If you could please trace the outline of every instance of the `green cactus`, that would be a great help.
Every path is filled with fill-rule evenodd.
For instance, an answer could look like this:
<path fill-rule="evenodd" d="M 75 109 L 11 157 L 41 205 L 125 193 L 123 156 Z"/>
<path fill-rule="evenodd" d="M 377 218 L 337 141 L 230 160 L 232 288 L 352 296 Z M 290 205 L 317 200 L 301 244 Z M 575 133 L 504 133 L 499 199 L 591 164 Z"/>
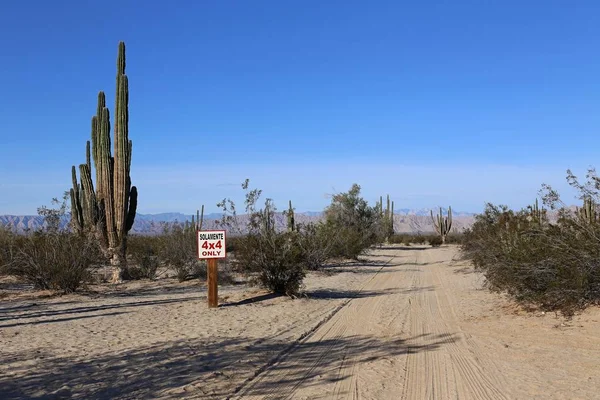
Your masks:
<path fill-rule="evenodd" d="M 392 200 L 391 205 L 391 209 L 389 221 L 389 236 L 393 236 L 394 234 L 394 203 Z"/>
<path fill-rule="evenodd" d="M 547 221 L 547 211 L 542 207 L 540 210 L 538 200 L 536 199 L 534 204 L 526 207 L 529 211 L 529 215 L 531 218 L 531 222 L 540 226 Z M 516 226 L 519 230 L 520 226 L 520 225 Z"/>
<path fill-rule="evenodd" d="M 388 193 L 387 198 L 387 203 L 385 213 L 385 219 L 388 220 L 389 220 L 390 206 L 390 198 Z"/>
<path fill-rule="evenodd" d="M 197 220 L 196 230 L 202 230 L 203 223 L 204 209 L 204 205 L 202 205 L 201 208 L 201 213 L 197 209 L 197 215 L 196 222 Z"/>
<path fill-rule="evenodd" d="M 287 214 L 287 228 L 289 232 L 293 232 L 295 229 L 295 220 L 294 209 L 293 209 L 291 200 L 289 200 L 289 208 Z"/>
<path fill-rule="evenodd" d="M 196 218 L 192 215 L 191 221 L 186 221 L 184 224 L 184 231 L 195 236 L 196 232 L 202 229 L 203 218 L 204 210 L 204 205 L 202 205 L 202 210 L 201 214 L 199 209 L 198 211 L 197 209 Z"/>
<path fill-rule="evenodd" d="M 72 225 L 79 233 L 94 235 L 110 258 L 113 269 L 113 282 L 123 279 L 127 267 L 126 258 L 126 239 L 135 219 L 137 204 L 137 188 L 131 185 L 130 173 L 132 144 L 128 137 L 128 79 L 125 73 L 125 44 L 120 41 L 118 51 L 116 85 L 114 136 L 114 155 L 111 155 L 110 116 L 104 92 L 99 91 L 96 115 L 92 119 L 91 143 L 92 147 L 90 157 L 90 142 L 86 142 L 86 163 L 79 165 L 81 184 L 77 184 L 75 167 L 72 168 L 73 181 L 72 200 L 76 212 L 72 213 Z M 96 171 L 95 192 L 91 173 L 91 157 Z"/>
<path fill-rule="evenodd" d="M 587 224 L 592 224 L 598 221 L 598 216 L 596 210 L 596 205 L 592 199 L 587 195 L 583 200 L 584 200 L 582 208 L 577 208 L 577 214 L 581 220 L 582 220 Z"/>
<path fill-rule="evenodd" d="M 394 203 L 392 200 L 390 203 L 390 197 L 391 196 L 387 195 L 387 203 L 385 211 L 383 209 L 383 204 L 382 206 L 383 199 L 381 195 L 380 200 L 379 207 L 380 209 L 385 238 L 385 241 L 388 242 L 390 237 L 394 234 L 394 228 L 393 213 Z"/>
<path fill-rule="evenodd" d="M 265 206 L 264 210 L 262 210 L 263 234 L 268 235 L 273 234 L 275 231 L 274 208 L 273 204 L 271 199 L 266 199 Z"/>
<path fill-rule="evenodd" d="M 444 244 L 447 236 L 451 229 L 452 223 L 452 213 L 451 208 L 449 205 L 447 218 L 443 216 L 442 209 L 441 207 L 438 215 L 434 217 L 432 209 L 430 212 L 434 227 L 437 233 L 441 236 L 442 244 Z"/>

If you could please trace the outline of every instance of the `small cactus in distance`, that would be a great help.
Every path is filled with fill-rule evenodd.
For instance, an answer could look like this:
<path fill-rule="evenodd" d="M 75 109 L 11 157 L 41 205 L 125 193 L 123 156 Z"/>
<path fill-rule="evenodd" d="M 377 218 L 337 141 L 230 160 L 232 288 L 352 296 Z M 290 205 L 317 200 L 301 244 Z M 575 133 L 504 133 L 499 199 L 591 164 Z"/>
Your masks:
<path fill-rule="evenodd" d="M 287 228 L 289 232 L 293 232 L 295 229 L 295 222 L 294 209 L 293 209 L 291 200 L 289 200 L 289 208 L 287 212 Z"/>
<path fill-rule="evenodd" d="M 385 210 L 383 207 L 383 196 L 380 196 L 379 202 L 376 203 L 375 210 L 379 215 L 381 219 L 382 228 L 385 241 L 388 242 L 390 237 L 394 235 L 394 202 L 390 201 L 390 197 L 388 194 L 386 197 L 387 204 Z"/>
<path fill-rule="evenodd" d="M 275 207 L 271 199 L 266 199 L 265 203 L 265 207 L 262 211 L 262 226 L 263 234 L 268 235 L 275 233 Z"/>
<path fill-rule="evenodd" d="M 583 220 L 587 224 L 592 224 L 598 221 L 598 215 L 596 211 L 596 205 L 590 197 L 588 196 L 583 198 L 584 202 L 582 208 L 577 208 L 577 214 L 581 220 Z"/>
<path fill-rule="evenodd" d="M 547 213 L 543 206 L 540 210 L 538 200 L 536 199 L 534 204 L 526 207 L 528 208 L 532 223 L 533 222 L 541 226 L 547 219 Z M 520 226 L 517 227 L 520 228 Z"/>
<path fill-rule="evenodd" d="M 452 223 L 452 211 L 449 205 L 447 217 L 443 217 L 442 209 L 440 206 L 439 214 L 434 217 L 432 209 L 430 212 L 434 227 L 437 233 L 441 236 L 442 244 L 444 244 L 447 236 L 451 229 Z"/>
<path fill-rule="evenodd" d="M 195 227 L 197 231 L 203 230 L 202 229 L 203 223 L 204 209 L 204 205 L 202 205 L 201 208 L 201 213 L 198 209 L 197 212 L 196 225 Z"/>

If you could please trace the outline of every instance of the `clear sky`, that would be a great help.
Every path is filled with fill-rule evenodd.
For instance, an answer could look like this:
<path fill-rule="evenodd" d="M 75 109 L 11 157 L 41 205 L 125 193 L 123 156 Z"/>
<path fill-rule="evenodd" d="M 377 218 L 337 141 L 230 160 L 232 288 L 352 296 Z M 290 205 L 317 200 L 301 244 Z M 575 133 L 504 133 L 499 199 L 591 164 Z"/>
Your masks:
<path fill-rule="evenodd" d="M 192 212 L 205 203 L 207 212 L 217 211 L 215 203 L 227 195 L 241 201 L 240 183 L 247 177 L 282 209 L 291 198 L 298 211 L 320 210 L 329 203 L 327 195 L 360 183 L 369 202 L 389 193 L 399 209 L 452 205 L 457 210 L 480 212 L 487 201 L 519 208 L 533 202 L 541 183 L 551 183 L 568 196 L 565 174 L 567 167 L 583 177 L 588 166 L 596 164 L 600 142 L 600 2 L 596 0 L 397 1 L 151 1 L 4 1 L 0 5 L 0 88 L 0 149 L 0 214 L 35 214 L 36 208 L 70 187 L 70 165 L 83 163 L 98 91 L 104 89 L 112 112 L 118 41 L 126 41 L 130 92 L 130 137 L 133 141 L 132 182 L 139 187 L 139 213 Z"/>

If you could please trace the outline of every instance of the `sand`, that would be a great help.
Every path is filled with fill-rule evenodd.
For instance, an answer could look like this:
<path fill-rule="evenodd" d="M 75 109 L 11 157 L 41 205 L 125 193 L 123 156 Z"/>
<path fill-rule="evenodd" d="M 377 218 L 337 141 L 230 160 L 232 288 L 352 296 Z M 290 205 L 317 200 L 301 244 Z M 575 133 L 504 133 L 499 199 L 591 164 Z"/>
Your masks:
<path fill-rule="evenodd" d="M 600 399 L 600 308 L 591 308 L 568 320 L 553 313 L 525 312 L 506 298 L 483 289 L 484 278 L 464 262 L 457 260 L 458 252 L 455 246 L 437 248 L 396 246 L 372 251 L 361 264 L 330 268 L 306 277 L 306 297 L 297 299 L 277 297 L 247 286 L 221 286 L 220 293 L 221 308 L 207 309 L 205 287 L 197 282 L 181 284 L 170 281 L 146 282 L 118 285 L 100 293 L 46 298 L 38 294 L 0 298 L 0 398 L 137 399 L 141 398 L 258 399 L 274 398 L 311 399 Z"/>

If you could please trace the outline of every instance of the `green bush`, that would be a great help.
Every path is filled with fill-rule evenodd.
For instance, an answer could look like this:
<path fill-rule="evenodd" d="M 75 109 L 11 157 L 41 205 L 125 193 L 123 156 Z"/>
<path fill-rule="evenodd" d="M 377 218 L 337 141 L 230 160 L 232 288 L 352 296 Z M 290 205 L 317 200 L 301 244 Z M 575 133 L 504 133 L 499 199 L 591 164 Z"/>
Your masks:
<path fill-rule="evenodd" d="M 330 231 L 336 234 L 338 241 L 330 256 L 357 259 L 359 255 L 363 254 L 371 245 L 381 242 L 386 234 L 385 225 L 377 207 L 370 207 L 366 201 L 360 196 L 360 185 L 354 184 L 348 192 L 333 195 L 331 204 L 325 209 L 325 223 Z"/>
<path fill-rule="evenodd" d="M 6 273 L 19 277 L 32 284 L 38 289 L 47 289 L 59 291 L 66 293 L 74 292 L 91 279 L 91 273 L 95 265 L 106 261 L 96 243 L 87 239 L 71 233 L 54 231 L 45 233 L 40 231 L 26 236 L 17 237 L 11 244 L 11 260 L 5 268 Z"/>
<path fill-rule="evenodd" d="M 257 283 L 273 292 L 295 297 L 301 288 L 306 272 L 306 254 L 301 245 L 301 237 L 299 232 L 280 233 L 275 230 L 275 215 L 276 209 L 270 198 L 266 199 L 264 208 L 257 210 L 256 205 L 262 191 L 257 189 L 249 190 L 249 179 L 241 185 L 246 192 L 245 197 L 246 212 L 249 217 L 244 225 L 238 219 L 235 204 L 231 199 L 225 199 L 217 205 L 223 209 L 223 218 L 220 223 L 222 227 L 227 229 L 230 237 L 235 236 L 232 246 L 234 253 L 232 264 L 237 271 L 254 278 Z"/>
<path fill-rule="evenodd" d="M 398 244 L 409 243 L 410 241 L 407 234 L 400 234 L 396 233 L 396 234 L 389 236 L 388 241 L 391 244 Z"/>
<path fill-rule="evenodd" d="M 157 248 L 159 260 L 167 266 L 173 268 L 176 272 L 178 280 L 182 282 L 186 280 L 199 278 L 205 280 L 207 276 L 206 265 L 205 261 L 198 260 L 198 251 L 197 246 L 196 231 L 191 229 L 186 229 L 180 225 L 175 223 L 173 224 L 163 224 L 163 234 L 157 237 L 158 244 Z"/>
<path fill-rule="evenodd" d="M 443 242 L 441 237 L 436 235 L 431 235 L 428 239 L 428 243 L 433 247 L 439 247 L 441 246 Z"/>
<path fill-rule="evenodd" d="M 316 270 L 322 267 L 326 262 L 335 253 L 335 249 L 339 242 L 336 232 L 327 224 L 320 223 L 316 224 L 299 225 L 296 238 L 304 256 L 304 262 L 308 270 Z"/>
<path fill-rule="evenodd" d="M 227 236 L 226 245 L 226 253 L 234 253 L 238 247 L 238 243 L 242 240 L 243 240 L 243 235 L 239 235 L 235 236 Z"/>
<path fill-rule="evenodd" d="M 566 314 L 570 314 L 576 309 L 600 301 L 600 229 L 599 223 L 584 224 L 565 209 L 560 210 L 562 216 L 557 224 L 536 223 L 525 209 L 518 212 L 510 210 L 505 206 L 496 206 L 488 204 L 483 214 L 477 216 L 474 225 L 466 231 L 461 249 L 464 257 L 473 261 L 475 267 L 484 273 L 489 287 L 493 290 L 506 292 L 520 302 L 540 306 L 546 309 L 560 310 Z"/>
<path fill-rule="evenodd" d="M 5 273 L 5 268 L 10 262 L 12 258 L 12 254 L 14 238 L 14 234 L 7 228 L 0 226 L 0 274 Z"/>
<path fill-rule="evenodd" d="M 298 234 L 294 232 L 289 233 L 255 234 L 248 235 L 239 241 L 235 259 L 232 263 L 236 269 L 247 274 L 256 274 L 256 279 L 260 285 L 274 292 L 291 296 L 296 296 L 300 290 L 306 273 L 306 261 L 305 254 L 299 244 Z"/>
<path fill-rule="evenodd" d="M 446 244 L 461 244 L 463 243 L 464 235 L 463 233 L 449 233 L 446 238 Z"/>
<path fill-rule="evenodd" d="M 131 260 L 127 270 L 127 278 L 135 280 L 140 279 L 155 279 L 160 265 L 159 255 L 160 251 L 160 237 L 152 236 L 130 235 L 127 242 L 127 252 Z"/>
<path fill-rule="evenodd" d="M 436 235 L 424 235 L 417 233 L 397 233 L 389 238 L 389 243 L 396 244 L 403 244 L 409 246 L 412 244 L 423 244 L 428 243 L 431 238 Z"/>

